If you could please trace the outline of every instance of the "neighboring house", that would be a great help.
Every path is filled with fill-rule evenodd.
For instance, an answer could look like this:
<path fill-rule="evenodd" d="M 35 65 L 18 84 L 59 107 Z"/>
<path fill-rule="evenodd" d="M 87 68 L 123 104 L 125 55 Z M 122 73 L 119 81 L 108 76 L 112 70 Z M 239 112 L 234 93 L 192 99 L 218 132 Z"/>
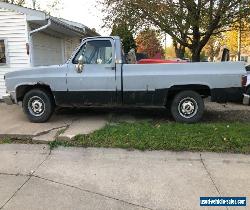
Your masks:
<path fill-rule="evenodd" d="M 244 47 L 242 50 L 241 55 L 241 61 L 245 61 L 249 66 L 250 62 L 250 46 L 246 46 L 248 47 Z"/>
<path fill-rule="evenodd" d="M 240 60 L 245 62 L 247 66 L 248 65 L 250 64 L 250 47 L 244 47 L 246 48 L 242 48 L 241 55 L 241 56 Z M 238 55 L 236 52 L 235 54 L 231 53 L 230 54 L 230 60 L 233 61 L 238 61 Z"/>
<path fill-rule="evenodd" d="M 244 51 L 241 55 L 241 59 L 240 60 L 245 62 L 247 66 L 248 65 L 250 64 L 250 53 L 244 53 Z M 233 61 L 238 61 L 238 55 L 236 54 L 231 55 L 233 54 L 230 55 L 230 60 Z"/>
<path fill-rule="evenodd" d="M 45 65 L 62 64 L 68 59 L 74 50 L 79 44 L 82 38 L 89 36 L 95 36 L 99 35 L 96 32 L 81 24 L 48 15 L 44 12 L 31 9 L 7 3 L 0 2 L 0 99 L 4 93 L 5 95 L 5 89 L 4 74 L 7 72 L 29 67 Z"/>

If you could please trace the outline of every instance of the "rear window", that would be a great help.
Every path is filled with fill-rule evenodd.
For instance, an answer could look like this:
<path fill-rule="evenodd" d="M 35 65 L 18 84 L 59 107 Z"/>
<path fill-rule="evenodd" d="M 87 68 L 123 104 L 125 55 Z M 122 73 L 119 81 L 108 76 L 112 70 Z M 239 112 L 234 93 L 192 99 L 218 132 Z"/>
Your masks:
<path fill-rule="evenodd" d="M 6 50 L 5 45 L 5 41 L 4 40 L 0 40 L 0 64 L 6 64 L 6 51 L 5 48 Z"/>

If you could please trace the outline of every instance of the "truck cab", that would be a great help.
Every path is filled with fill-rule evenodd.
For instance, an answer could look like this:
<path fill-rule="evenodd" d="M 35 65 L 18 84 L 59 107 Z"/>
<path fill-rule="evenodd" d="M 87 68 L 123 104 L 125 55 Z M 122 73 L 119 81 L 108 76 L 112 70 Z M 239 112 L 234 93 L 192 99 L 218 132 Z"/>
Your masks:
<path fill-rule="evenodd" d="M 72 106 L 93 105 L 112 105 L 121 103 L 120 99 L 117 93 L 121 90 L 121 67 L 123 58 L 122 57 L 121 43 L 118 37 L 97 37 L 95 38 L 88 38 L 83 41 L 81 46 L 74 53 L 67 63 L 68 72 L 67 75 L 67 92 L 62 94 L 61 96 L 70 98 L 68 105 Z M 65 99 L 58 96 L 55 97 L 59 100 L 65 101 Z"/>

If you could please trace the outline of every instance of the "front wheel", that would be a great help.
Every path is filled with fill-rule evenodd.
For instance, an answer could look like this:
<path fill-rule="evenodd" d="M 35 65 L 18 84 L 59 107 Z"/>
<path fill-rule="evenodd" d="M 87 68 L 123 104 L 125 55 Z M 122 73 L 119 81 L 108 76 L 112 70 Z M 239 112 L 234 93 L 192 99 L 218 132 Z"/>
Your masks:
<path fill-rule="evenodd" d="M 43 123 L 49 120 L 54 111 L 54 105 L 52 96 L 47 91 L 39 89 L 33 89 L 26 93 L 23 100 L 23 108 L 24 112 L 27 116 L 30 121 L 36 123 Z"/>
<path fill-rule="evenodd" d="M 195 123 L 201 120 L 202 117 L 204 112 L 204 102 L 202 98 L 197 92 L 191 91 L 182 91 L 175 96 L 171 105 L 171 112 L 173 117 L 177 122 L 188 123 Z"/>

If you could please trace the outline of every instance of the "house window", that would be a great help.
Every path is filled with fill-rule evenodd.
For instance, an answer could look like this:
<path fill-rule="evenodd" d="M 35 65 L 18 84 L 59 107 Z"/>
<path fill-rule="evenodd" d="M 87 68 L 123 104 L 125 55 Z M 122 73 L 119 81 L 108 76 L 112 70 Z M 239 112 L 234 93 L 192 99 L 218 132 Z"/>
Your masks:
<path fill-rule="evenodd" d="M 241 56 L 241 61 L 248 62 L 248 56 Z"/>
<path fill-rule="evenodd" d="M 5 45 L 5 41 L 4 40 L 0 40 L 0 66 L 2 64 L 6 64 L 6 54 Z"/>

